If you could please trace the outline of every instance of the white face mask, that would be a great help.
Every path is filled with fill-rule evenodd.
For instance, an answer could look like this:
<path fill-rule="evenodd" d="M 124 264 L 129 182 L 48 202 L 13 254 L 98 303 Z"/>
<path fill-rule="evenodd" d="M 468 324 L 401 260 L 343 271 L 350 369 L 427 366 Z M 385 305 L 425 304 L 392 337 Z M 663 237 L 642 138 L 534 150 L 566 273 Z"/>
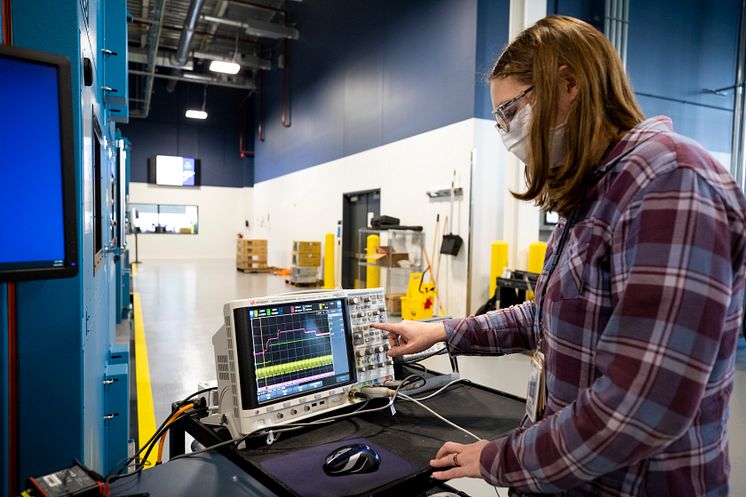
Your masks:
<path fill-rule="evenodd" d="M 527 153 L 528 136 L 532 112 L 531 105 L 527 104 L 520 110 L 516 113 L 510 123 L 510 130 L 506 133 L 500 133 L 504 144 L 507 150 L 512 153 L 523 162 L 527 163 Z M 550 158 L 552 169 L 560 166 L 564 157 L 564 138 L 566 122 L 553 129 Z"/>

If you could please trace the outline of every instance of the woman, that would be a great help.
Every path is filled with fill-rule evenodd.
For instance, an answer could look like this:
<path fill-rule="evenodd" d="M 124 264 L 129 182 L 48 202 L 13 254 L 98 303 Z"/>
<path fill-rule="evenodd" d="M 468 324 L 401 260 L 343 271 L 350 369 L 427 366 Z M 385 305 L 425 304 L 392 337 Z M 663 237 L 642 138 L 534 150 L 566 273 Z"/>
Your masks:
<path fill-rule="evenodd" d="M 451 353 L 497 355 L 537 349 L 543 353 L 545 393 L 536 396 L 547 406 L 503 438 L 471 444 L 446 443 L 431 462 L 435 478 L 481 477 L 494 485 L 511 487 L 512 495 L 549 494 L 568 496 L 728 496 L 727 406 L 733 383 L 735 349 L 743 301 L 746 242 L 746 200 L 729 174 L 698 144 L 673 132 L 668 117 L 643 118 L 617 55 L 605 37 L 592 26 L 570 17 L 549 16 L 522 32 L 499 57 L 489 79 L 497 127 L 507 148 L 526 163 L 527 192 L 513 195 L 559 213 L 563 219 L 553 234 L 533 301 L 477 317 L 450 320 L 442 324 L 410 322 L 379 326 L 389 332 L 392 356 L 424 350 L 437 341 L 446 341 Z"/>

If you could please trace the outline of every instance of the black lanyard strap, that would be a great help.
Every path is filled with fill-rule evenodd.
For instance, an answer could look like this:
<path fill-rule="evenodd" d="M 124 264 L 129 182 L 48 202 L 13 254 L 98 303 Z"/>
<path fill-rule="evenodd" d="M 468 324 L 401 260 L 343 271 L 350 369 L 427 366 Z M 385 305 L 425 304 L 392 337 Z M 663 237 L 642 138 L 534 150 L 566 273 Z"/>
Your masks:
<path fill-rule="evenodd" d="M 547 272 L 542 291 L 541 299 L 539 301 L 537 309 L 538 313 L 535 318 L 538 322 L 539 340 L 537 344 L 537 349 L 540 349 L 540 345 L 543 338 L 543 310 L 546 292 L 550 279 L 557 266 L 565 246 L 570 233 L 577 220 L 579 209 L 577 209 L 571 216 L 565 225 L 556 249 L 552 257 L 552 262 Z"/>

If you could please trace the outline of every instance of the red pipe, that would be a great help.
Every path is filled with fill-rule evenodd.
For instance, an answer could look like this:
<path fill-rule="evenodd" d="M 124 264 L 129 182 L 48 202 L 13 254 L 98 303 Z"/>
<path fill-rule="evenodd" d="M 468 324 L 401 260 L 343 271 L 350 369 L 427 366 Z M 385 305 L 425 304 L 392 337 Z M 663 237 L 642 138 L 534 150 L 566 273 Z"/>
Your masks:
<path fill-rule="evenodd" d="M 281 88 L 281 107 L 282 125 L 285 129 L 291 127 L 292 123 L 289 106 L 288 81 L 289 79 L 288 42 L 287 38 L 283 40 L 283 70 Z"/>
<path fill-rule="evenodd" d="M 0 0 L 2 3 L 2 39 L 4 44 L 12 45 L 12 31 L 11 8 L 11 0 Z"/>
<path fill-rule="evenodd" d="M 282 126 L 286 128 L 291 127 L 292 123 L 289 102 L 289 65 L 288 61 L 289 51 L 287 37 L 283 41 L 283 71 L 281 83 L 281 114 Z M 261 4 L 246 0 L 231 0 L 231 2 L 242 5 L 273 12 L 282 15 L 284 25 L 287 26 L 287 11 L 282 9 Z M 263 118 L 259 125 L 259 138 L 262 143 L 264 141 L 263 128 Z"/>
<path fill-rule="evenodd" d="M 18 399 L 17 338 L 17 290 L 15 282 L 8 282 L 7 287 L 8 331 L 8 399 L 8 440 L 7 444 L 8 452 L 8 480 L 7 485 L 8 495 L 18 495 L 18 415 L 17 411 Z M 2 13 L 2 43 L 12 46 L 12 33 L 11 0 L 0 0 Z"/>
<path fill-rule="evenodd" d="M 260 142 L 265 142 L 264 126 L 265 122 L 264 117 L 264 71 L 260 71 L 258 81 L 258 127 L 257 125 L 258 133 L 258 138 Z"/>
<path fill-rule="evenodd" d="M 8 459 L 8 495 L 18 495 L 18 462 L 17 458 L 18 452 L 18 379 L 17 356 L 17 292 L 16 283 L 10 281 L 7 285 L 8 327 Z"/>
<path fill-rule="evenodd" d="M 245 103 L 249 98 L 251 94 L 247 94 L 241 102 L 239 107 L 240 119 L 240 134 L 239 138 L 240 154 L 240 158 L 253 157 L 254 155 L 254 151 L 245 150 L 244 147 L 245 136 L 246 120 L 246 112 Z"/>

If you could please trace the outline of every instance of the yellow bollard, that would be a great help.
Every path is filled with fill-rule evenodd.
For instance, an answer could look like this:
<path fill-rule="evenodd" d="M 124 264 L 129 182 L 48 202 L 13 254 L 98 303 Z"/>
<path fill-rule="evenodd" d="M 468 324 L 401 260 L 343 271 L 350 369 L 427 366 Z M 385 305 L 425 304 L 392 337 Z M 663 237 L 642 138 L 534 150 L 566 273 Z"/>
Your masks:
<path fill-rule="evenodd" d="M 508 265 L 508 243 L 503 241 L 494 241 L 491 246 L 490 276 L 489 289 L 489 296 L 494 295 L 497 286 L 496 279 L 501 276 Z"/>
<path fill-rule="evenodd" d="M 379 286 L 380 269 L 369 265 L 366 269 L 366 288 L 378 288 Z M 375 255 L 377 253 L 377 249 L 380 244 L 380 236 L 373 234 L 367 237 L 367 248 L 366 252 L 368 256 Z M 373 264 L 376 260 L 375 258 L 367 257 L 367 264 Z"/>
<path fill-rule="evenodd" d="M 528 262 L 528 272 L 541 273 L 543 267 L 547 245 L 543 242 L 535 242 L 529 245 Z M 534 300 L 534 293 L 530 290 L 526 295 L 526 300 Z"/>
<path fill-rule="evenodd" d="M 324 250 L 324 282 L 323 289 L 332 289 L 336 288 L 335 279 L 335 266 L 334 262 L 335 244 L 334 233 L 328 233 L 325 235 Z"/>
<path fill-rule="evenodd" d="M 543 268 L 547 245 L 545 242 L 535 242 L 529 245 L 528 262 L 528 272 L 541 273 Z"/>

